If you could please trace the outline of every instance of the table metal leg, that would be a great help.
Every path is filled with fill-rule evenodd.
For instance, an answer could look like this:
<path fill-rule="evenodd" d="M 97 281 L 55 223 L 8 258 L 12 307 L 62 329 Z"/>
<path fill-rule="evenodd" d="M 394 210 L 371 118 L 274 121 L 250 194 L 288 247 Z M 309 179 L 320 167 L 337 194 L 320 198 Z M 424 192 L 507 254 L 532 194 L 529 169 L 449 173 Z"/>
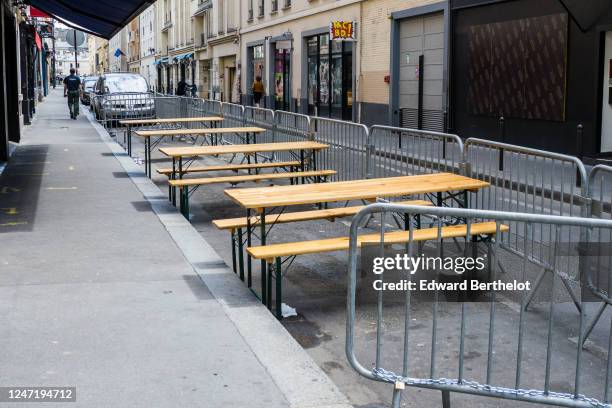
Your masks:
<path fill-rule="evenodd" d="M 170 186 L 169 195 L 170 193 L 169 199 L 175 207 L 176 205 L 176 187 L 174 186 Z M 176 163 L 176 159 L 174 156 L 172 159 L 172 171 L 171 178 L 172 180 L 176 180 L 176 170 L 177 172 Z"/>
<path fill-rule="evenodd" d="M 151 154 L 151 142 L 150 137 L 147 137 L 146 139 L 147 143 L 148 161 L 147 159 L 146 166 L 147 164 L 148 177 L 150 178 L 152 177 L 151 168 L 151 163 L 152 159 Z"/>
<path fill-rule="evenodd" d="M 238 248 L 238 256 L 239 268 L 240 278 L 243 282 L 244 280 L 244 266 L 243 245 L 243 235 L 242 228 L 238 228 L 237 230 Z"/>
<path fill-rule="evenodd" d="M 247 287 L 250 288 L 252 287 L 252 260 L 250 254 L 247 253 Z M 251 246 L 251 239 L 252 241 L 251 230 L 252 227 L 251 222 L 251 210 L 247 208 L 246 214 L 247 212 L 247 248 Z"/>
<path fill-rule="evenodd" d="M 128 156 L 130 156 L 131 158 L 132 152 L 132 141 L 131 126 L 128 125 L 127 135 L 128 133 L 127 148 Z"/>
<path fill-rule="evenodd" d="M 305 171 L 305 154 L 304 150 L 300 150 L 300 157 L 301 167 L 301 171 Z M 305 180 L 303 176 L 302 179 L 302 184 L 305 184 Z"/>
<path fill-rule="evenodd" d="M 237 236 L 235 231 L 231 229 L 231 238 L 232 258 L 232 269 L 237 275 L 237 268 L 236 253 L 237 241 L 236 243 Z"/>
<path fill-rule="evenodd" d="M 267 264 L 266 260 L 262 259 L 261 262 L 261 279 L 262 301 L 265 305 L 266 303 L 268 294 L 267 289 L 266 282 L 266 278 Z M 262 209 L 259 222 L 260 224 L 260 234 L 261 246 L 265 246 L 266 242 L 266 232 L 265 209 Z"/>

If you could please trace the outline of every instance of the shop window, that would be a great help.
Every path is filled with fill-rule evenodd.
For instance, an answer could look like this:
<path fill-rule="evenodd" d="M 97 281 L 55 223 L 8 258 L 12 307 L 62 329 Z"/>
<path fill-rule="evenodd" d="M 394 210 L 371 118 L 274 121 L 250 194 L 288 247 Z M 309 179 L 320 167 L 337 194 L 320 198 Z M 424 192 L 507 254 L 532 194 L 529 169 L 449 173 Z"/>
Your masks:
<path fill-rule="evenodd" d="M 271 13 L 274 13 L 278 11 L 278 0 L 272 0 L 271 3 Z"/>
<path fill-rule="evenodd" d="M 353 76 L 352 57 L 352 42 L 344 41 L 330 41 L 328 33 L 307 38 L 307 87 L 308 113 L 324 117 L 330 117 L 348 120 L 352 119 L 352 80 Z"/>

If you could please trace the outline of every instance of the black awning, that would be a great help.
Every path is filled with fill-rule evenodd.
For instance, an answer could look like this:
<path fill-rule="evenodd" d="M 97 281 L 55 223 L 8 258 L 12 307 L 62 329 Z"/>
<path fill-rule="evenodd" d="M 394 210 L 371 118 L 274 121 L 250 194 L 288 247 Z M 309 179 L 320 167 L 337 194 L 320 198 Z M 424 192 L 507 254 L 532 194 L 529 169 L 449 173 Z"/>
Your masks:
<path fill-rule="evenodd" d="M 76 1 L 72 0 L 26 0 L 27 3 L 51 15 L 61 21 L 80 30 L 108 39 L 114 35 L 131 20 L 156 0 L 80 0 Z"/>

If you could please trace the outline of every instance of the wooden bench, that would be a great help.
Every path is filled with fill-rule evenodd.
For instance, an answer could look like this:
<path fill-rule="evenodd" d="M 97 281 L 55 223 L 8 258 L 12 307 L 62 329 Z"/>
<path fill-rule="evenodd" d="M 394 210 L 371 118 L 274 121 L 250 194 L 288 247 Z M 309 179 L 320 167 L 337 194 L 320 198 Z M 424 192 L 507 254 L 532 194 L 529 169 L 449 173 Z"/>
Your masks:
<path fill-rule="evenodd" d="M 261 271 L 267 274 L 267 278 L 262 280 L 262 294 L 267 292 L 266 300 L 271 310 L 271 281 L 273 273 L 275 280 L 275 298 L 276 316 L 281 320 L 282 288 L 281 259 L 300 255 L 331 252 L 349 249 L 350 240 L 348 236 L 336 238 L 274 244 L 247 248 L 248 254 L 254 258 L 265 261 L 267 265 L 267 271 Z M 471 223 L 470 232 L 471 237 L 496 235 L 497 230 L 497 224 L 493 222 Z M 466 237 L 468 226 L 464 225 L 442 226 L 441 231 L 441 239 Z M 413 242 L 420 242 L 438 239 L 438 228 L 413 229 Z M 386 233 L 383 238 L 386 245 L 409 243 L 409 231 L 395 231 Z M 357 244 L 358 248 L 368 244 L 380 244 L 381 233 L 358 235 Z M 499 228 L 500 232 L 508 232 L 509 226 L 501 224 Z"/>
<path fill-rule="evenodd" d="M 234 186 L 240 183 L 249 182 L 254 182 L 289 179 L 292 183 L 300 178 L 304 181 L 309 178 L 313 179 L 315 183 L 323 181 L 328 177 L 336 174 L 336 170 L 314 170 L 312 171 L 288 172 L 247 175 L 239 175 L 203 178 L 198 178 L 171 180 L 168 181 L 170 186 L 179 188 L 180 205 L 181 213 L 187 218 L 189 218 L 189 187 L 195 186 L 196 188 L 205 185 L 224 183 L 228 183 Z"/>
<path fill-rule="evenodd" d="M 296 171 L 301 167 L 301 163 L 298 161 L 286 161 L 284 162 L 249 163 L 220 165 L 193 166 L 183 169 L 181 174 L 200 173 L 218 171 L 232 171 L 237 173 L 241 170 L 248 170 L 249 174 L 251 174 L 251 170 L 257 170 L 271 168 L 275 169 L 280 168 L 287 168 L 291 171 Z M 171 179 L 175 179 L 180 172 L 180 169 L 164 168 L 156 169 L 157 173 L 167 176 Z M 172 200 L 173 194 L 173 187 L 169 185 L 169 200 Z"/>
<path fill-rule="evenodd" d="M 248 163 L 222 165 L 202 166 L 192 166 L 182 170 L 183 174 L 203 172 L 222 171 L 232 171 L 236 172 L 243 170 L 274 168 L 289 168 L 293 170 L 299 168 L 302 164 L 298 161 L 287 161 L 283 162 Z M 160 168 L 155 170 L 162 175 L 170 176 L 174 173 L 180 172 L 171 168 Z"/>
<path fill-rule="evenodd" d="M 276 214 L 269 214 L 266 219 L 266 224 L 269 225 L 318 220 L 328 220 L 333 222 L 338 218 L 344 218 L 353 216 L 366 206 L 359 205 L 357 206 L 341 207 Z M 243 234 L 243 229 L 249 227 L 247 217 L 237 217 L 237 218 L 213 220 L 213 225 L 220 230 L 226 230 L 230 232 L 230 236 L 232 248 L 232 264 L 234 272 L 240 274 L 240 278 L 244 281 Z M 408 200 L 394 203 L 397 204 L 410 205 L 433 206 L 431 202 L 423 200 Z M 252 228 L 258 225 L 260 220 L 260 216 L 252 216 L 250 222 L 250 227 Z"/>

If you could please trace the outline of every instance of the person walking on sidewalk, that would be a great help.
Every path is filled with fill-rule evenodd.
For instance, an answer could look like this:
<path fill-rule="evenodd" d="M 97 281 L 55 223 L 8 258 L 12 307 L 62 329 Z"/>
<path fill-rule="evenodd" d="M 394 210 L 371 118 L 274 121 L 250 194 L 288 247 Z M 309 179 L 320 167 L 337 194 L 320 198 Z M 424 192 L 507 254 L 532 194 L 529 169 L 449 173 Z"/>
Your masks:
<path fill-rule="evenodd" d="M 254 81 L 252 85 L 252 89 L 254 101 L 256 107 L 259 107 L 261 99 L 264 94 L 265 90 L 260 76 L 257 76 Z"/>
<path fill-rule="evenodd" d="M 70 75 L 64 78 L 64 97 L 68 96 L 68 105 L 71 119 L 76 120 L 79 113 L 79 92 L 81 81 L 79 77 L 74 73 L 76 72 L 74 68 L 70 68 Z"/>

